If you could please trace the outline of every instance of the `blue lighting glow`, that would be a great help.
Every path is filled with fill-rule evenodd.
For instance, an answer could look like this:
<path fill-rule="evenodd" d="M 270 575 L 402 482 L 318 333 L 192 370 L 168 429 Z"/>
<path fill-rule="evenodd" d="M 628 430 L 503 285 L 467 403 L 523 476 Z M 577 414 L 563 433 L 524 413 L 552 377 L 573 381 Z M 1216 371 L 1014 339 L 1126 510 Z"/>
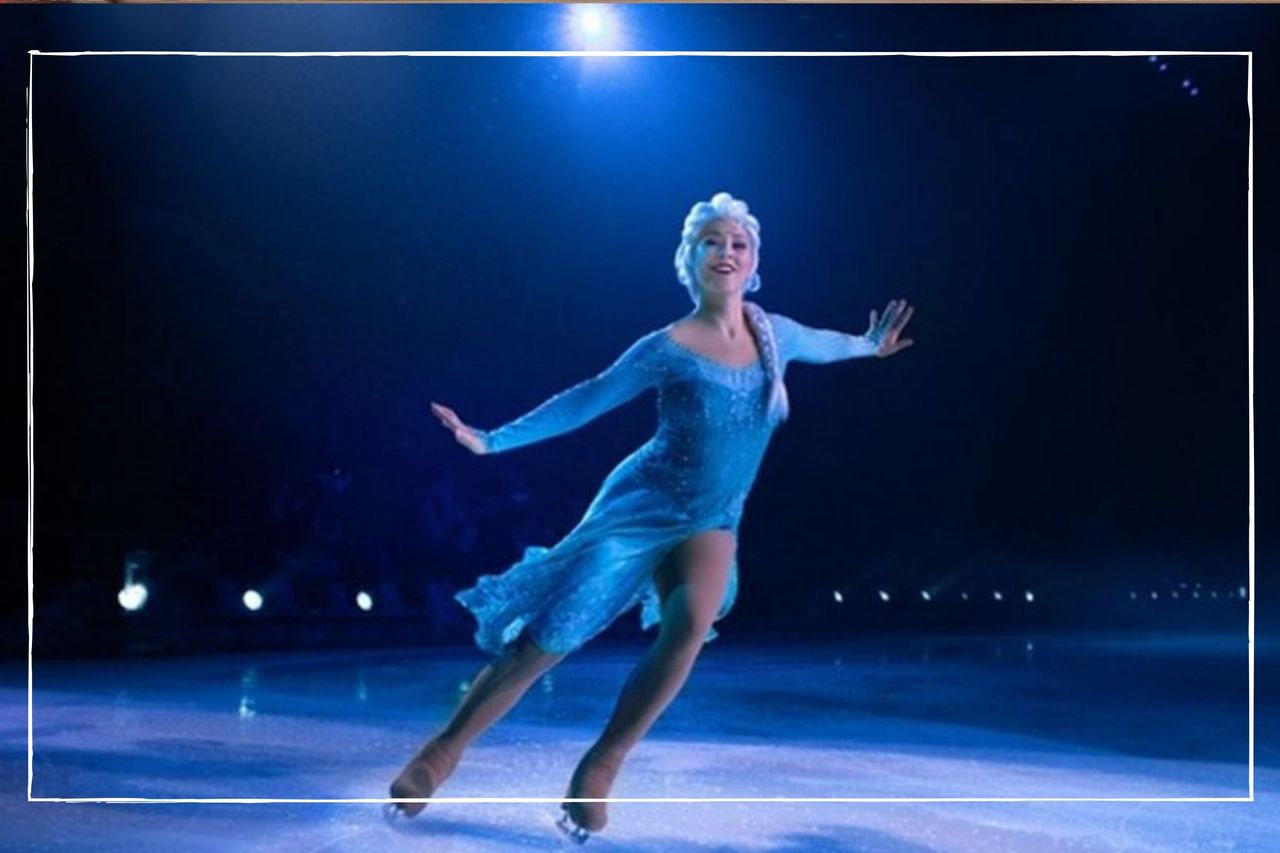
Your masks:
<path fill-rule="evenodd" d="M 259 592 L 253 589 L 249 589 L 244 592 L 242 599 L 243 604 L 249 611 L 257 611 L 263 606 L 263 597 Z"/>
<path fill-rule="evenodd" d="M 373 605 L 373 599 L 366 591 L 360 591 L 356 597 L 356 602 L 359 608 L 363 611 L 368 611 L 372 609 Z"/>

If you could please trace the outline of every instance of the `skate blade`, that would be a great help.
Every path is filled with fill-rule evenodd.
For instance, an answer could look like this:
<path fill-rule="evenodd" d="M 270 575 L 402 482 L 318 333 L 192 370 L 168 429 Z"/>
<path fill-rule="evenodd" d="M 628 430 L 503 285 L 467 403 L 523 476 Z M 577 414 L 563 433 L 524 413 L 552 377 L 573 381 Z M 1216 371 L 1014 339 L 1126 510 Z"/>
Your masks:
<path fill-rule="evenodd" d="M 591 835 L 590 831 L 580 826 L 574 822 L 567 808 L 563 808 L 561 817 L 557 820 L 556 825 L 565 836 L 569 840 L 578 845 L 585 844 Z"/>

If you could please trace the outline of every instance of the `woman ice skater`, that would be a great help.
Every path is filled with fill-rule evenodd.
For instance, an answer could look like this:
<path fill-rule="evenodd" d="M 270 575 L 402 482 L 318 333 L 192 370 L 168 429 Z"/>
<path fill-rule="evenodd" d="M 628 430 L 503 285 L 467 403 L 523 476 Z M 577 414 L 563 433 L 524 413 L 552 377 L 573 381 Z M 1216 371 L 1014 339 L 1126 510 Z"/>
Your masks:
<path fill-rule="evenodd" d="M 440 789 L 471 742 L 509 710 L 542 674 L 639 603 L 643 626 L 660 625 L 655 642 L 627 680 L 603 733 L 581 758 L 570 781 L 559 826 L 579 843 L 606 825 L 606 804 L 581 800 L 606 798 L 625 758 L 680 690 L 703 644 L 716 635 L 712 623 L 728 613 L 737 591 L 736 541 L 743 506 L 774 428 L 789 414 L 783 374 L 789 361 L 824 363 L 865 356 L 890 357 L 913 343 L 899 337 L 913 312 L 902 299 L 891 302 L 863 336 L 809 328 L 742 299 L 758 287 L 759 224 L 744 202 L 722 192 L 690 209 L 675 257 L 676 274 L 697 306 L 691 314 L 634 342 L 607 370 L 551 398 L 523 417 L 489 432 L 468 425 L 450 408 L 432 403 L 433 412 L 462 446 L 479 455 L 507 451 L 572 431 L 652 387 L 658 390 L 659 425 L 656 434 L 612 471 L 576 528 L 552 548 L 528 548 L 521 561 L 499 576 L 486 576 L 456 597 L 477 619 L 476 643 L 495 658 L 473 679 L 452 718 L 408 763 L 389 788 L 393 800 L 426 800 Z M 388 815 L 415 816 L 426 802 L 389 803 Z"/>

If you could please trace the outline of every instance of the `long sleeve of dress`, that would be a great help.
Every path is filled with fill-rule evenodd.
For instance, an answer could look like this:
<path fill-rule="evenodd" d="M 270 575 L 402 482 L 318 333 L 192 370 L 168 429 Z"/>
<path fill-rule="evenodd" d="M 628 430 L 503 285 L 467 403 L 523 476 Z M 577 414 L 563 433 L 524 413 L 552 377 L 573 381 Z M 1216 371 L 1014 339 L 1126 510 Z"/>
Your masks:
<path fill-rule="evenodd" d="M 832 330 L 809 328 L 781 314 L 769 314 L 778 345 L 780 359 L 784 362 L 793 361 L 822 364 L 843 360 L 874 355 L 879 348 L 865 337 Z"/>
<path fill-rule="evenodd" d="M 490 454 L 510 450 L 570 432 L 632 399 L 657 381 L 652 355 L 656 333 L 651 333 L 635 342 L 606 370 L 550 398 L 528 413 L 494 430 L 482 433 Z"/>

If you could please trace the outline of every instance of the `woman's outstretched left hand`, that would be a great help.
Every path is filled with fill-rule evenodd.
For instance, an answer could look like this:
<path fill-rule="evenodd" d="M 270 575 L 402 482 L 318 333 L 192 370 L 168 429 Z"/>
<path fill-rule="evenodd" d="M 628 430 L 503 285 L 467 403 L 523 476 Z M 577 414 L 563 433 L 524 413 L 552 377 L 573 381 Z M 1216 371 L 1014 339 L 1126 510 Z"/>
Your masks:
<path fill-rule="evenodd" d="M 870 312 L 870 325 L 865 337 L 877 347 L 876 356 L 883 358 L 894 354 L 912 345 L 914 340 L 898 338 L 913 313 L 913 308 L 908 305 L 905 299 L 898 299 L 890 302 L 885 311 L 883 316 L 878 318 L 876 310 Z"/>

